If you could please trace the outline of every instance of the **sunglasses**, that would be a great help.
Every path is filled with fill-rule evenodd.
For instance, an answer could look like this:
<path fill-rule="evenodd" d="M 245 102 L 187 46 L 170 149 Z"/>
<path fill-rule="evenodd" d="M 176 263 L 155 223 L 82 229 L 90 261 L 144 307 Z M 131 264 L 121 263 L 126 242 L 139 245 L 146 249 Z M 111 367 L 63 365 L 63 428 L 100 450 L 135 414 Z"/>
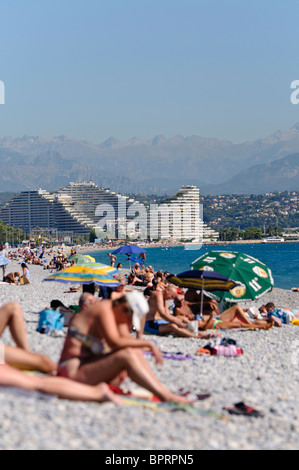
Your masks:
<path fill-rule="evenodd" d="M 133 310 L 129 307 L 125 306 L 122 306 L 122 309 L 123 313 L 129 314 L 133 314 Z"/>

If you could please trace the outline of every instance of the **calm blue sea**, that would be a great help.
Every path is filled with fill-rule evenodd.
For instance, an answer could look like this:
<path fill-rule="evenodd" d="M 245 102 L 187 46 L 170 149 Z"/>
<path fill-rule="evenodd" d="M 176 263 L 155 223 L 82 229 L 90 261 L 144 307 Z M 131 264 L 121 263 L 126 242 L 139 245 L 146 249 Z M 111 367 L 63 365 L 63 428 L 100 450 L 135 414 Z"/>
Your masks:
<path fill-rule="evenodd" d="M 156 271 L 159 270 L 166 271 L 177 274 L 186 270 L 190 269 L 190 264 L 196 259 L 211 250 L 232 251 L 238 251 L 253 256 L 266 264 L 272 270 L 275 286 L 280 288 L 289 289 L 293 287 L 299 287 L 299 273 L 298 269 L 299 261 L 299 243 L 280 243 L 278 244 L 226 245 L 206 246 L 197 251 L 186 250 L 182 247 L 156 248 L 146 248 L 146 254 L 147 258 L 146 265 L 152 265 Z M 97 251 L 88 253 L 98 262 L 110 264 L 110 260 L 107 254 L 109 251 Z M 129 262 L 126 255 L 117 255 L 117 263 L 122 262 L 124 268 L 129 268 Z"/>

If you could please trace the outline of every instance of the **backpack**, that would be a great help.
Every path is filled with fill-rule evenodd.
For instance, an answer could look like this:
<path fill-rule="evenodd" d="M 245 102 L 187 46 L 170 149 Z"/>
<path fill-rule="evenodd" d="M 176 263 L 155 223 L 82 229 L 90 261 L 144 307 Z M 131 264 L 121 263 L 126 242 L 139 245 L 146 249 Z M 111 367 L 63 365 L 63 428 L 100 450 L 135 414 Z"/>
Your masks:
<path fill-rule="evenodd" d="M 41 311 L 39 315 L 39 320 L 38 324 L 37 331 L 43 334 L 48 334 L 53 332 L 60 331 L 63 329 L 64 325 L 64 316 L 61 312 L 54 310 L 50 309 L 46 309 L 42 311 Z"/>

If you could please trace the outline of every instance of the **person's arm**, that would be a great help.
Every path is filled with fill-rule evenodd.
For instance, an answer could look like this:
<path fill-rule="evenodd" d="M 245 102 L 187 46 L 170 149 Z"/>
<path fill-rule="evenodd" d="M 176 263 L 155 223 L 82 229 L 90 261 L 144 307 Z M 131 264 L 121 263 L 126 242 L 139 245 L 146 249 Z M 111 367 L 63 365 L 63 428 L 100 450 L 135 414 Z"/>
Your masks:
<path fill-rule="evenodd" d="M 103 333 L 105 339 L 108 345 L 114 350 L 116 350 L 129 347 L 145 349 L 149 349 L 153 354 L 156 360 L 157 364 L 162 364 L 163 361 L 161 352 L 154 342 L 149 340 L 137 339 L 133 338 L 130 334 L 126 334 L 124 328 L 121 329 L 123 336 L 121 334 L 115 320 L 113 311 L 110 302 L 103 301 L 94 308 L 98 308 L 98 314 L 97 318 L 100 323 L 100 327 Z"/>
<path fill-rule="evenodd" d="M 168 322 L 176 324 L 178 327 L 183 328 L 185 327 L 187 322 L 186 323 L 181 320 L 173 315 L 170 314 L 168 308 L 164 303 L 163 295 L 163 291 L 159 291 L 158 295 L 156 296 L 157 304 L 157 310 L 160 316 Z"/>

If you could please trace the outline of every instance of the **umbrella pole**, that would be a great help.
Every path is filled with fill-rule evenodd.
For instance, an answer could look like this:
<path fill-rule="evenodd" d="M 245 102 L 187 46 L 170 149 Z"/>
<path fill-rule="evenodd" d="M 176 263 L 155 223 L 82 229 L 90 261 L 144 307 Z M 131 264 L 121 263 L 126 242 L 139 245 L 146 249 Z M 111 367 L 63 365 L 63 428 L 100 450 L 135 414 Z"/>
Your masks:
<path fill-rule="evenodd" d="M 202 284 L 201 297 L 201 307 L 200 312 L 202 318 L 203 312 L 203 297 L 204 283 L 204 279 L 202 276 L 202 282 L 203 280 Z"/>

